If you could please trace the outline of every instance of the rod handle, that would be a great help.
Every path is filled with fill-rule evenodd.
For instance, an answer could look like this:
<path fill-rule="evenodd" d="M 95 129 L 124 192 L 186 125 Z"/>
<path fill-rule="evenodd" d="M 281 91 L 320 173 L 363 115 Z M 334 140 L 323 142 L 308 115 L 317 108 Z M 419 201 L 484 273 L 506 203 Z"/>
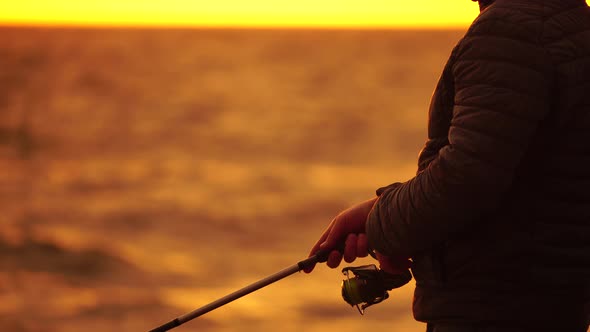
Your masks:
<path fill-rule="evenodd" d="M 306 259 L 297 263 L 299 267 L 300 270 L 303 270 L 316 264 L 317 263 L 323 263 L 327 261 L 329 255 L 332 251 L 336 250 L 343 254 L 345 246 L 345 245 L 344 243 L 343 243 L 336 248 L 332 249 L 326 249 L 320 250 L 313 256 L 309 257 Z"/>
<path fill-rule="evenodd" d="M 317 252 L 315 256 L 316 256 L 318 260 L 316 261 L 319 263 L 323 263 L 327 261 L 328 259 L 329 254 L 333 251 L 337 251 L 343 254 L 346 246 L 345 242 L 341 242 L 336 248 L 328 249 L 324 249 Z"/>

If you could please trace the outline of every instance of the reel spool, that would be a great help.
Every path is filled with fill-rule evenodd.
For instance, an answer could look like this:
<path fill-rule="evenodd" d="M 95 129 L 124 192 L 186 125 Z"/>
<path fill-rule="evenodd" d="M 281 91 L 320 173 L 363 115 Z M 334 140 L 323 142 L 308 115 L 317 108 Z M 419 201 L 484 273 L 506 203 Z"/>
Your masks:
<path fill-rule="evenodd" d="M 342 271 L 346 278 L 342 282 L 342 296 L 344 300 L 352 306 L 356 306 L 360 314 L 363 315 L 366 308 L 370 306 L 381 302 L 389 297 L 388 290 L 401 287 L 409 282 L 413 278 L 409 270 L 402 274 L 398 275 L 394 275 L 387 273 L 372 264 L 356 267 L 345 267 Z"/>

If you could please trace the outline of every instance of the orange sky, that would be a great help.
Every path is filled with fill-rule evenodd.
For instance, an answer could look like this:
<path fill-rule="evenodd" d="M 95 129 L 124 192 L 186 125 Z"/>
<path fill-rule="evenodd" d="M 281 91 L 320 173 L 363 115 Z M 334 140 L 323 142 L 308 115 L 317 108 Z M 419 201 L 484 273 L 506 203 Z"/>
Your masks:
<path fill-rule="evenodd" d="M 0 24 L 110 25 L 200 26 L 296 26 L 355 27 L 465 27 L 474 19 L 478 11 L 477 3 L 466 0 L 296 0 L 292 1 L 276 0 L 19 0 L 3 2 L 0 12 Z"/>

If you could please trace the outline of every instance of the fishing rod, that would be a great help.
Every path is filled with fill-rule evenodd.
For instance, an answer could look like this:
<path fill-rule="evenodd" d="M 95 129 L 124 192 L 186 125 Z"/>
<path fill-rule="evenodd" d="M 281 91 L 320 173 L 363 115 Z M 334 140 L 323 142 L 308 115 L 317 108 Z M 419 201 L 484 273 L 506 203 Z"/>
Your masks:
<path fill-rule="evenodd" d="M 411 280 L 412 276 L 408 269 L 405 273 L 398 275 L 389 274 L 379 269 L 374 265 L 364 265 L 366 266 L 344 268 L 342 271 L 346 278 L 342 283 L 342 296 L 346 302 L 353 306 L 356 306 L 359 312 L 363 315 L 365 309 L 369 306 L 380 302 L 388 298 L 388 290 L 403 286 Z M 255 291 L 271 284 L 293 274 L 312 266 L 317 263 L 322 263 L 327 261 L 330 250 L 322 250 L 316 254 L 276 273 L 249 285 L 193 311 L 174 319 L 169 322 L 149 331 L 150 332 L 163 332 L 168 331 L 198 317 Z"/>

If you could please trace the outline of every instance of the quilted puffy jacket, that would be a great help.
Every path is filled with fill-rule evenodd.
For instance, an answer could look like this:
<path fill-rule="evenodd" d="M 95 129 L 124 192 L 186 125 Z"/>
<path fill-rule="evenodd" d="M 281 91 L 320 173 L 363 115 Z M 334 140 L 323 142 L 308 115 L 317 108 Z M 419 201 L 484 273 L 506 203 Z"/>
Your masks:
<path fill-rule="evenodd" d="M 413 309 L 415 318 L 420 321 L 453 323 L 482 322 L 561 328 L 586 324 L 590 277 L 590 9 L 584 0 L 497 0 L 483 10 L 452 52 L 431 101 L 427 142 L 419 157 L 418 175 L 404 183 L 396 183 L 378 190 L 379 199 L 368 217 L 366 229 L 370 246 L 387 255 L 406 255 L 413 260 L 412 271 L 416 281 Z"/>

